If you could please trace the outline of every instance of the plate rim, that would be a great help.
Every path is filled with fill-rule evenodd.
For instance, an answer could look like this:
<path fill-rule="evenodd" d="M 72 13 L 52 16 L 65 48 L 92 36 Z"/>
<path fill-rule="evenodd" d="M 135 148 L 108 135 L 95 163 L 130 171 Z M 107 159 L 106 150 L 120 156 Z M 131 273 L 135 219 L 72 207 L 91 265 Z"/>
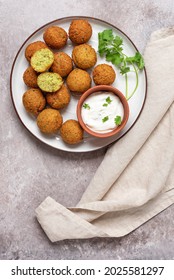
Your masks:
<path fill-rule="evenodd" d="M 147 98 L 147 93 L 148 83 L 147 76 L 146 67 L 143 68 L 145 79 L 145 95 L 141 109 L 135 120 L 129 128 L 122 136 L 110 143 L 105 146 L 98 147 L 93 150 L 87 150 L 83 151 L 77 150 L 68 150 L 55 147 L 50 144 L 43 141 L 37 137 L 34 133 L 30 131 L 21 118 L 16 108 L 15 103 L 13 96 L 12 82 L 13 74 L 14 69 L 16 61 L 23 47 L 30 38 L 31 38 L 38 32 L 45 27 L 56 22 L 62 21 L 63 20 L 84 19 L 95 20 L 103 23 L 109 25 L 115 29 L 116 29 L 126 37 L 131 43 L 138 52 L 138 49 L 134 43 L 131 39 L 126 33 L 116 26 L 102 19 L 94 17 L 88 16 L 67 16 L 69 17 L 64 17 L 53 20 L 43 25 L 38 28 L 26 38 L 18 50 L 13 60 L 11 69 L 10 74 L 10 93 L 13 106 L 14 109 L 18 117 L 18 118 L 27 131 L 38 141 L 43 143 L 48 146 L 54 149 L 66 152 L 75 153 L 84 153 L 91 152 L 99 150 L 103 148 L 107 148 L 109 147 L 118 141 L 123 137 L 131 130 L 138 120 L 144 108 L 145 103 Z"/>

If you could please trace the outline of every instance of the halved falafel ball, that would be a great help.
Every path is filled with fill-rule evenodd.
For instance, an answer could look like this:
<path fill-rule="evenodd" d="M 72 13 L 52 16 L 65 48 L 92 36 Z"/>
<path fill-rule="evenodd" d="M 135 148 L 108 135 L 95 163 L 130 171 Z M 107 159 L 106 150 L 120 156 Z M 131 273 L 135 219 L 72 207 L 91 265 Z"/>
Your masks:
<path fill-rule="evenodd" d="M 34 88 L 38 88 L 37 81 L 37 76 L 38 76 L 36 71 L 34 71 L 34 70 L 30 65 L 25 71 L 23 75 L 23 80 L 25 84 L 29 87 Z"/>
<path fill-rule="evenodd" d="M 47 93 L 46 96 L 47 103 L 53 108 L 57 109 L 61 109 L 65 107 L 69 104 L 70 100 L 70 94 L 68 89 L 65 85 L 61 85 L 63 86 L 57 91 L 53 93 Z"/>
<path fill-rule="evenodd" d="M 61 77 L 65 77 L 72 71 L 73 67 L 73 63 L 71 57 L 67 54 L 63 52 L 56 52 L 58 53 L 54 53 L 54 61 L 52 65 L 50 70 L 53 72 L 54 72 L 58 73 Z"/>
<path fill-rule="evenodd" d="M 63 120 L 63 119 L 59 111 L 55 109 L 50 108 L 46 108 L 38 115 L 37 120 L 37 124 L 41 132 L 46 133 L 44 134 L 49 134 L 56 133 L 60 128 L 62 124 Z"/>
<path fill-rule="evenodd" d="M 60 134 L 64 142 L 66 142 L 68 144 L 76 144 L 80 143 L 83 139 L 83 130 L 78 121 L 70 119 L 64 122 L 60 129 Z"/>
<path fill-rule="evenodd" d="M 23 94 L 23 95 L 22 99 L 24 107 L 25 107 L 26 111 L 36 116 L 44 109 L 46 104 L 46 100 L 42 93 L 40 89 L 36 89 L 32 88 L 28 90 Z"/>
<path fill-rule="evenodd" d="M 76 19 L 71 22 L 69 29 L 69 37 L 72 42 L 78 44 L 82 44 L 88 42 L 92 35 L 92 28 L 90 24 L 87 20 L 81 19 Z"/>
<path fill-rule="evenodd" d="M 39 50 L 44 48 L 48 48 L 48 47 L 44 42 L 40 41 L 36 41 L 36 42 L 31 43 L 26 47 L 25 51 L 25 55 L 26 59 L 30 62 L 30 60 L 34 53 Z"/>
<path fill-rule="evenodd" d="M 88 72 L 84 70 L 76 68 L 75 69 L 71 71 L 67 78 L 66 82 L 68 87 L 70 90 L 70 91 L 78 93 L 83 93 L 88 89 L 91 87 L 91 78 Z"/>
<path fill-rule="evenodd" d="M 76 66 L 82 69 L 87 69 L 92 67 L 96 64 L 97 58 L 96 52 L 94 48 L 93 48 L 88 44 L 81 44 L 79 45 L 74 47 L 72 54 L 72 58 Z"/>
<path fill-rule="evenodd" d="M 51 66 L 54 60 L 54 55 L 52 51 L 48 49 L 44 48 L 46 49 L 41 49 L 35 52 L 31 58 L 31 60 L 30 62 L 33 69 L 37 72 L 44 72 L 48 70 Z"/>
<path fill-rule="evenodd" d="M 66 31 L 62 28 L 58 26 L 49 26 L 45 31 L 43 35 L 43 38 L 47 45 L 53 48 L 59 49 L 65 46 L 67 42 L 68 36 Z"/>
<path fill-rule="evenodd" d="M 92 74 L 93 76 L 94 83 L 97 85 L 110 85 L 115 81 L 116 75 L 115 71 L 114 71 L 113 67 L 107 64 L 98 64 L 94 69 Z"/>
<path fill-rule="evenodd" d="M 45 72 L 40 74 L 37 79 L 37 83 L 40 89 L 45 92 L 55 92 L 60 89 L 63 83 L 62 77 L 57 73 Z"/>

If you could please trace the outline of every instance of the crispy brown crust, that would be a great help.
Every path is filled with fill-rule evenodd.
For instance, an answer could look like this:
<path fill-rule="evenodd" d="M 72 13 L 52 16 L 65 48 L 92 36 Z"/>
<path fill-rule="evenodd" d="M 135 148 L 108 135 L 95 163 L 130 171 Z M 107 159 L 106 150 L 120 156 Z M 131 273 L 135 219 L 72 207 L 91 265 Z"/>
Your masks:
<path fill-rule="evenodd" d="M 38 75 L 36 71 L 34 71 L 34 70 L 30 65 L 25 71 L 23 75 L 23 80 L 25 84 L 29 87 L 34 88 L 38 88 L 37 81 L 37 77 Z"/>
<path fill-rule="evenodd" d="M 85 91 L 91 87 L 91 78 L 89 74 L 84 70 L 76 68 L 72 71 L 71 72 L 68 76 L 66 82 L 69 89 L 74 92 L 81 93 L 85 92 Z"/>
<path fill-rule="evenodd" d="M 46 100 L 42 93 L 40 89 L 36 89 L 32 88 L 28 90 L 24 93 L 24 94 L 22 99 L 24 107 L 25 107 L 26 111 L 36 116 L 44 109 L 46 104 Z"/>
<path fill-rule="evenodd" d="M 26 59 L 30 62 L 30 60 L 33 55 L 36 51 L 44 48 L 48 48 L 48 47 L 44 42 L 40 41 L 35 41 L 37 42 L 34 42 L 28 45 L 25 50 L 25 55 Z"/>
<path fill-rule="evenodd" d="M 97 85 L 111 85 L 114 81 L 116 77 L 116 74 L 114 70 L 111 65 L 105 64 L 98 64 L 94 69 L 92 74 L 93 76 L 94 83 Z"/>
<path fill-rule="evenodd" d="M 62 124 L 63 120 L 63 119 L 59 111 L 51 108 L 46 108 L 48 109 L 45 109 L 38 115 L 37 120 L 37 124 L 41 132 L 48 134 L 56 133 L 60 128 Z"/>
<path fill-rule="evenodd" d="M 97 57 L 95 49 L 93 48 L 88 44 L 82 44 L 75 47 L 74 48 L 72 53 L 72 57 L 74 62 L 76 66 L 82 69 L 87 69 L 92 67 L 96 64 L 97 60 Z"/>
<path fill-rule="evenodd" d="M 81 19 L 76 19 L 78 20 L 73 20 L 70 25 L 69 30 L 69 37 L 72 42 L 78 44 L 82 44 L 88 42 L 92 35 L 92 28 L 90 24 L 87 20 Z"/>
<path fill-rule="evenodd" d="M 47 93 L 46 96 L 47 103 L 53 108 L 57 109 L 61 109 L 65 107 L 69 104 L 70 100 L 70 95 L 69 91 L 65 85 L 61 85 L 63 86 L 57 91 L 53 93 Z"/>
<path fill-rule="evenodd" d="M 58 52 L 54 54 L 54 61 L 51 67 L 51 71 L 54 72 L 58 73 L 60 76 L 65 77 L 72 71 L 73 67 L 73 63 L 71 57 L 67 54 L 63 52 Z"/>
<path fill-rule="evenodd" d="M 56 26 L 49 26 L 45 31 L 43 35 L 43 38 L 47 45 L 53 48 L 59 49 L 65 46 L 67 42 L 68 36 L 66 32 L 63 28 Z"/>
<path fill-rule="evenodd" d="M 64 142 L 68 143 L 69 144 L 77 144 L 83 140 L 83 130 L 78 121 L 74 120 L 68 120 L 62 124 L 60 131 L 60 134 Z"/>

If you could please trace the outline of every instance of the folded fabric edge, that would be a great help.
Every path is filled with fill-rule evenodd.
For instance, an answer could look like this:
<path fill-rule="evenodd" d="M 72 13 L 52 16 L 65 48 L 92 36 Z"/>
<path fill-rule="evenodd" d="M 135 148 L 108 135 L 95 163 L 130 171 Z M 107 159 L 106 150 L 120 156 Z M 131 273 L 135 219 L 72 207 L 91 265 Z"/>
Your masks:
<path fill-rule="evenodd" d="M 36 216 L 43 229 L 48 237 L 52 242 L 56 242 L 61 240 L 70 239 L 83 239 L 97 237 L 121 237 L 126 235 L 133 231 L 140 226 L 170 206 L 174 203 L 174 189 L 161 194 L 157 197 L 151 200 L 141 207 L 125 212 L 127 216 L 131 221 L 126 227 L 119 224 L 116 225 L 114 233 L 110 232 L 105 232 L 104 229 L 100 229 L 95 223 L 96 222 L 94 219 L 94 225 L 81 218 L 78 214 L 75 214 L 70 210 L 60 204 L 50 197 L 47 197 L 39 206 L 36 210 Z"/>
<path fill-rule="evenodd" d="M 54 242 L 66 239 L 78 239 L 91 238 L 96 236 L 103 237 L 107 237 L 107 234 L 100 230 L 96 227 L 71 211 L 51 198 L 52 197 L 47 197 L 39 206 L 35 211 L 38 221 L 48 237 L 52 242 Z"/>

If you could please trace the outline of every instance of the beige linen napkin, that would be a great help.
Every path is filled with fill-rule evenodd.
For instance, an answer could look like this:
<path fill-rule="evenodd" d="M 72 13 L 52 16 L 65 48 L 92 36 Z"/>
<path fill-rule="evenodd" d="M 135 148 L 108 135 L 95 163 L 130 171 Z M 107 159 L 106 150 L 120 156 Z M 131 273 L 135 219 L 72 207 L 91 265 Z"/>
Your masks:
<path fill-rule="evenodd" d="M 174 28 L 169 28 L 158 31 L 152 34 L 151 39 L 146 48 L 144 56 L 146 66 L 148 82 L 148 89 L 146 102 L 142 113 L 139 119 L 131 130 L 121 139 L 109 148 L 104 158 L 95 175 L 77 206 L 74 208 L 66 208 L 48 196 L 36 210 L 37 218 L 43 229 L 52 242 L 65 239 L 101 237 L 119 237 L 127 234 L 169 206 L 174 203 L 174 92 Z"/>

